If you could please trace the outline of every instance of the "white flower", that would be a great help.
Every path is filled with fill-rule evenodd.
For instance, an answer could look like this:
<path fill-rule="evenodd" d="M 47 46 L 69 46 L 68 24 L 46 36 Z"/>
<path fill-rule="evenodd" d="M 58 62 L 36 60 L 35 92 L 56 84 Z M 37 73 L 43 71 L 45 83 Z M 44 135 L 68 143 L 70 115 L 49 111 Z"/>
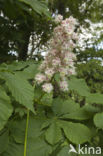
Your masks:
<path fill-rule="evenodd" d="M 56 56 L 57 50 L 55 49 L 53 49 L 49 51 L 49 54 L 53 56 Z"/>
<path fill-rule="evenodd" d="M 46 76 L 40 73 L 36 75 L 35 78 L 36 82 L 39 84 L 40 84 L 46 80 Z"/>
<path fill-rule="evenodd" d="M 55 18 L 55 22 L 58 23 L 59 23 L 63 20 L 63 16 L 59 15 L 58 14 Z"/>
<path fill-rule="evenodd" d="M 44 83 L 42 84 L 42 88 L 45 92 L 50 93 L 53 89 L 53 87 L 51 83 L 49 82 L 52 82 L 51 79 L 55 74 L 59 72 L 61 81 L 60 84 L 60 89 L 63 91 L 68 91 L 68 84 L 66 80 L 66 79 L 68 76 L 76 74 L 74 64 L 76 59 L 76 55 L 73 52 L 74 47 L 75 49 L 76 43 L 73 41 L 78 39 L 77 34 L 74 30 L 77 23 L 76 19 L 75 19 L 72 17 L 66 18 L 68 19 L 63 20 L 63 16 L 59 15 L 55 17 L 56 24 L 57 22 L 58 24 L 58 26 L 54 28 L 53 35 L 51 39 L 48 43 L 48 46 L 49 50 L 47 54 L 44 59 L 43 63 L 40 66 L 40 68 L 41 74 L 37 74 L 35 78 L 36 82 L 39 84 L 45 81 L 45 85 Z"/>
<path fill-rule="evenodd" d="M 78 23 L 76 19 L 71 16 L 69 18 L 69 22 L 74 25 L 77 25 Z"/>
<path fill-rule="evenodd" d="M 60 58 L 58 57 L 57 57 L 52 60 L 52 64 L 53 66 L 57 66 L 61 64 Z"/>
<path fill-rule="evenodd" d="M 71 75 L 76 75 L 75 67 L 71 67 L 73 68 L 69 68 L 68 72 L 70 76 Z"/>
<path fill-rule="evenodd" d="M 53 76 L 54 72 L 53 68 L 47 68 L 45 71 L 46 76 L 49 78 L 51 78 Z"/>
<path fill-rule="evenodd" d="M 68 84 L 66 80 L 62 81 L 61 80 L 59 85 L 61 90 L 64 91 L 64 92 L 70 90 L 68 88 Z"/>
<path fill-rule="evenodd" d="M 46 60 L 45 62 L 44 60 L 41 65 L 39 67 L 40 70 L 46 69 L 45 68 L 47 64 Z"/>
<path fill-rule="evenodd" d="M 61 78 L 62 77 L 63 77 L 67 75 L 68 73 L 68 69 L 66 68 L 61 67 L 59 70 Z"/>
<path fill-rule="evenodd" d="M 74 40 L 78 40 L 79 39 L 77 33 L 74 32 L 72 35 L 72 37 Z"/>
<path fill-rule="evenodd" d="M 51 83 L 45 83 L 46 84 L 43 84 L 42 88 L 44 89 L 42 90 L 48 93 L 50 93 L 53 89 L 53 87 Z"/>

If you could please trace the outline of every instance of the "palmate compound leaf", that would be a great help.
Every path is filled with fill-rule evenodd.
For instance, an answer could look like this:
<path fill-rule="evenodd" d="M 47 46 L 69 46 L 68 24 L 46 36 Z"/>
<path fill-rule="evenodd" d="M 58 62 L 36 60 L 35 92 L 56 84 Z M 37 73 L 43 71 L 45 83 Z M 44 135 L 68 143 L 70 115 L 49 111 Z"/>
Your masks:
<path fill-rule="evenodd" d="M 10 123 L 9 125 L 9 129 L 10 133 L 17 144 L 18 143 L 22 143 L 20 144 L 24 143 L 25 133 L 26 123 L 26 119 L 21 119 L 23 120 L 17 119 L 19 120 L 16 120 Z M 28 134 L 28 139 L 32 139 L 36 138 L 35 139 L 42 135 L 43 131 L 42 132 L 41 127 L 45 120 L 44 118 L 40 118 L 33 116 L 35 117 L 31 117 L 31 115 L 29 119 Z"/>
<path fill-rule="evenodd" d="M 6 82 L 6 84 L 9 90 L 12 94 L 12 95 L 15 99 L 15 100 L 25 107 L 32 111 L 33 112 L 34 112 L 33 101 L 34 97 L 33 88 L 29 83 L 29 82 L 24 79 L 22 78 L 24 77 L 18 77 L 20 76 L 16 73 L 17 74 L 5 73 L 4 72 L 3 76 Z"/>
<path fill-rule="evenodd" d="M 69 79 L 68 81 L 69 85 L 69 89 L 72 90 L 76 91 L 79 95 L 84 96 L 88 96 L 88 95 L 90 92 L 88 87 L 84 79 L 78 79 L 74 77 L 71 77 L 70 81 Z"/>
<path fill-rule="evenodd" d="M 54 121 L 47 130 L 45 134 L 45 137 L 48 143 L 51 143 L 49 144 L 53 145 L 57 143 L 62 139 L 62 135 L 61 130 L 59 126 L 58 122 Z"/>
<path fill-rule="evenodd" d="M 37 117 L 31 116 L 29 122 L 28 133 L 28 137 L 27 152 L 27 156 L 49 156 L 49 152 L 50 154 L 52 149 L 51 146 L 45 141 L 44 136 L 44 131 L 41 130 L 42 123 L 43 124 L 46 120 L 46 118 L 42 117 Z"/>
<path fill-rule="evenodd" d="M 96 126 L 97 127 L 101 129 L 103 129 L 103 112 L 101 113 L 97 113 L 94 117 L 94 123 Z"/>
<path fill-rule="evenodd" d="M 30 115 L 29 122 L 28 130 L 27 147 L 27 156 L 49 156 L 49 152 L 50 153 L 52 152 L 52 148 L 45 140 L 43 135 L 43 131 L 41 131 L 41 125 L 44 123 L 45 119 L 46 118 L 40 118 L 36 116 Z M 10 130 L 11 138 L 10 138 L 7 150 L 3 153 L 5 154 L 2 153 L 2 156 L 23 156 L 24 146 L 24 137 L 25 133 L 26 119 L 21 119 L 23 120 L 18 119 L 13 122 L 11 122 L 10 126 Z"/>
<path fill-rule="evenodd" d="M 2 87 L 0 85 L 0 130 L 4 127 L 9 118 L 12 114 L 13 110 L 13 108 L 10 102 L 9 96 L 7 96 L 7 95 Z"/>
<path fill-rule="evenodd" d="M 64 121 L 60 121 L 61 128 L 64 130 L 65 135 L 72 143 L 77 144 L 82 144 L 88 141 L 90 141 L 90 140 L 92 136 L 92 134 L 89 128 L 86 126 L 80 123 L 75 123 Z"/>

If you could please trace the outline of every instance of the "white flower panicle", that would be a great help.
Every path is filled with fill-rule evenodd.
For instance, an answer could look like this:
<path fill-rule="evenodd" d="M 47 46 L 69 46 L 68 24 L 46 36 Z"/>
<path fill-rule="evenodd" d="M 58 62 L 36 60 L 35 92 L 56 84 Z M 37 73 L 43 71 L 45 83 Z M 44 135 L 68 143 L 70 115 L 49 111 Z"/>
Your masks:
<path fill-rule="evenodd" d="M 67 78 L 68 76 L 76 74 L 74 64 L 75 59 L 76 61 L 76 56 L 73 52 L 73 50 L 76 46 L 76 41 L 78 40 L 78 36 L 76 32 L 75 33 L 75 28 L 78 23 L 77 23 L 76 19 L 70 16 L 70 17 L 63 20 L 63 16 L 59 15 L 55 17 L 55 22 L 58 23 L 58 26 L 54 28 L 53 35 L 53 36 L 49 42 L 49 50 L 45 58 L 45 59 L 40 66 L 40 73 L 36 75 L 35 79 L 38 84 L 42 84 L 42 88 L 45 92 L 50 93 L 53 89 L 52 83 L 51 80 L 55 73 L 60 73 L 60 80 L 61 78 L 59 85 L 61 91 L 68 91 L 69 88 L 68 87 Z"/>

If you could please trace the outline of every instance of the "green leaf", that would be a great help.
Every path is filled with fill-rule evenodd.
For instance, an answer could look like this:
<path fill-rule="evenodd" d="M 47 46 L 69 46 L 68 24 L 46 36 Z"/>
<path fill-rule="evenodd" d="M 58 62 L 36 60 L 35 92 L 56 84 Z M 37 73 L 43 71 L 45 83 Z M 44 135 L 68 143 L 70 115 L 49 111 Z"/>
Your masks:
<path fill-rule="evenodd" d="M 47 120 L 43 117 L 37 117 L 31 116 L 29 121 L 28 132 L 28 139 L 35 139 L 35 141 L 38 137 L 39 139 L 39 135 L 40 137 L 43 133 L 43 131 L 41 131 L 41 127 L 44 122 L 45 121 Z"/>
<path fill-rule="evenodd" d="M 13 141 L 10 141 L 8 145 L 8 147 L 6 151 L 1 155 L 4 156 L 23 156 L 24 148 L 25 147 L 21 144 L 17 144 Z"/>
<path fill-rule="evenodd" d="M 27 156 L 35 156 L 33 155 L 38 156 L 49 156 L 49 155 L 52 151 L 52 150 L 51 146 L 44 141 L 44 139 L 40 138 L 35 138 L 37 139 L 32 139 L 28 140 L 27 152 Z"/>
<path fill-rule="evenodd" d="M 101 112 L 101 107 L 95 107 L 95 105 L 87 104 L 86 103 L 85 108 L 86 111 L 91 113 L 91 114 L 99 112 Z"/>
<path fill-rule="evenodd" d="M 20 119 L 16 120 L 12 122 L 9 124 L 9 128 L 11 135 L 14 139 L 16 143 L 24 143 L 25 132 L 26 124 L 26 119 L 18 120 Z M 30 115 L 28 130 L 28 139 L 32 139 L 32 138 L 34 139 L 35 137 L 35 139 L 39 137 L 43 132 L 41 131 L 41 127 L 45 120 L 40 118 L 32 117 Z"/>
<path fill-rule="evenodd" d="M 42 124 L 41 129 L 41 130 L 49 126 L 52 122 L 52 120 L 50 119 L 46 119 L 46 121 Z"/>
<path fill-rule="evenodd" d="M 13 62 L 12 64 L 7 65 L 7 68 L 12 71 L 16 71 L 24 69 L 25 67 L 29 65 L 29 62 L 28 61 L 24 62 L 25 61 L 21 61 L 17 62 Z"/>
<path fill-rule="evenodd" d="M 50 145 L 45 142 L 44 135 L 43 136 L 44 131 L 41 131 L 41 127 L 45 120 L 44 118 L 35 117 L 34 115 L 30 115 L 29 122 L 28 130 L 27 147 L 27 156 L 34 156 L 34 153 L 37 156 L 48 156 L 50 152 L 51 154 L 52 149 Z M 10 138 L 10 141 L 8 147 L 8 148 L 3 156 L 23 156 L 24 146 L 24 139 L 26 123 L 26 119 L 18 120 L 20 119 L 13 121 L 9 126 L 10 134 L 11 138 L 13 138 L 15 142 L 15 144 Z"/>
<path fill-rule="evenodd" d="M 50 17 L 50 14 L 48 10 L 47 3 L 46 5 L 45 1 L 33 0 L 27 0 L 29 1 L 25 0 L 20 0 L 20 1 L 25 3 L 31 6 L 31 8 L 39 14 L 41 15 L 42 13 L 49 17 Z"/>
<path fill-rule="evenodd" d="M 0 130 L 4 127 L 9 118 L 12 114 L 13 110 L 13 108 L 10 102 L 9 96 L 7 96 L 7 95 L 2 87 L 0 87 Z"/>
<path fill-rule="evenodd" d="M 20 103 L 20 104 L 24 106 L 33 112 L 34 112 L 33 102 L 34 96 L 33 91 L 34 93 L 33 88 L 29 83 L 29 82 L 24 79 L 22 78 L 24 77 L 19 77 L 19 75 L 15 74 L 14 75 L 9 73 L 5 73 L 4 75 L 5 81 L 6 79 L 6 84 L 9 90 L 12 94 L 12 95 L 15 99 L 16 101 Z"/>
<path fill-rule="evenodd" d="M 0 154 L 4 152 L 7 148 L 9 141 L 9 131 L 5 131 L 4 133 L 0 135 Z"/>
<path fill-rule="evenodd" d="M 72 99 L 68 98 L 68 100 L 63 99 L 58 97 L 59 98 L 54 99 L 53 102 L 52 108 L 54 113 L 57 115 L 61 115 L 74 112 L 75 111 L 79 109 L 80 108 L 79 104 L 74 102 Z"/>
<path fill-rule="evenodd" d="M 51 106 L 52 104 L 52 96 L 54 96 L 50 93 L 51 94 L 44 94 L 40 101 L 41 103 L 42 104 L 46 106 Z"/>
<path fill-rule="evenodd" d="M 77 156 L 77 154 L 71 152 L 70 154 L 69 152 L 70 148 L 68 146 L 64 146 L 57 155 L 58 156 Z"/>
<path fill-rule="evenodd" d="M 82 96 L 87 96 L 89 93 L 89 89 L 84 79 L 78 79 L 73 77 L 68 81 L 69 85 L 69 89 L 72 90 L 76 91 L 76 92 Z"/>
<path fill-rule="evenodd" d="M 94 94 L 90 94 L 86 99 L 86 102 L 92 104 L 99 104 L 103 105 L 103 94 L 95 93 Z"/>
<path fill-rule="evenodd" d="M 22 71 L 18 71 L 17 73 L 18 75 L 23 77 L 25 79 L 34 79 L 35 76 L 38 72 L 38 67 L 39 63 L 37 64 L 33 64 L 35 63 L 31 64 L 26 68 Z"/>
<path fill-rule="evenodd" d="M 61 117 L 61 118 L 68 119 L 81 120 L 87 120 L 91 118 L 92 118 L 94 113 L 89 112 L 84 109 L 86 108 L 81 108 L 76 111 L 69 113 L 71 114 L 66 114 Z"/>
<path fill-rule="evenodd" d="M 82 144 L 88 141 L 90 141 L 90 140 L 92 136 L 92 134 L 89 128 L 84 125 L 79 123 L 75 123 L 64 121 L 60 121 L 61 127 L 63 129 L 66 136 L 72 143 L 78 144 Z"/>
<path fill-rule="evenodd" d="M 18 120 L 14 121 L 9 124 L 9 130 L 11 135 L 14 139 L 16 143 L 24 143 L 25 133 L 26 124 L 26 120 L 22 119 L 23 120 Z"/>
<path fill-rule="evenodd" d="M 38 86 L 39 87 L 35 87 L 34 92 L 34 100 L 37 101 L 40 99 L 41 99 L 42 95 L 43 97 L 43 92 L 41 88 Z"/>
<path fill-rule="evenodd" d="M 48 142 L 52 145 L 53 145 L 59 142 L 62 138 L 61 130 L 57 122 L 55 121 L 54 121 L 47 130 L 45 134 L 45 137 Z"/>
<path fill-rule="evenodd" d="M 94 117 L 94 122 L 96 126 L 97 127 L 103 129 L 103 113 L 97 113 Z"/>
<path fill-rule="evenodd" d="M 54 76 L 55 81 L 58 83 L 60 82 L 60 73 L 56 73 Z"/>

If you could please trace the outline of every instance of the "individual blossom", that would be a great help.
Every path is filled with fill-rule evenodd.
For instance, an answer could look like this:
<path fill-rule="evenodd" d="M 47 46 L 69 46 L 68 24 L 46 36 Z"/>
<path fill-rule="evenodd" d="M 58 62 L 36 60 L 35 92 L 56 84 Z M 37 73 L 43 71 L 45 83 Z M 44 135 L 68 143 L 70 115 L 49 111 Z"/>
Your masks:
<path fill-rule="evenodd" d="M 52 60 L 52 64 L 53 66 L 57 66 L 61 64 L 60 58 L 57 57 Z"/>
<path fill-rule="evenodd" d="M 38 73 L 35 77 L 36 82 L 39 84 L 40 84 L 46 80 L 46 76 L 44 74 Z"/>
<path fill-rule="evenodd" d="M 58 23 L 62 22 L 63 18 L 63 16 L 61 15 L 57 15 L 55 18 L 55 22 Z"/>
<path fill-rule="evenodd" d="M 50 79 L 53 75 L 54 73 L 54 69 L 52 68 L 47 68 L 45 71 L 45 75 Z"/>
<path fill-rule="evenodd" d="M 53 49 L 49 51 L 49 54 L 52 56 L 56 56 L 57 50 L 55 49 Z"/>
<path fill-rule="evenodd" d="M 59 82 L 61 83 L 59 84 L 60 88 L 61 91 L 65 91 L 64 92 L 69 90 L 67 81 L 65 80 Z"/>
<path fill-rule="evenodd" d="M 47 60 L 44 60 L 39 67 L 39 70 L 44 70 L 48 64 Z"/>
<path fill-rule="evenodd" d="M 69 23 L 73 25 L 78 25 L 78 23 L 76 19 L 71 16 L 69 18 Z"/>
<path fill-rule="evenodd" d="M 73 41 L 74 40 L 78 40 L 79 39 L 77 33 L 73 33 L 72 36 Z"/>
<path fill-rule="evenodd" d="M 76 75 L 76 71 L 74 66 L 71 68 L 69 68 L 68 73 L 70 75 Z"/>
<path fill-rule="evenodd" d="M 51 83 L 44 83 L 42 86 L 43 91 L 49 93 L 53 90 L 53 87 Z"/>
<path fill-rule="evenodd" d="M 68 71 L 67 67 L 65 68 L 61 67 L 59 70 L 61 78 L 62 77 L 63 77 L 67 75 L 68 75 Z"/>

